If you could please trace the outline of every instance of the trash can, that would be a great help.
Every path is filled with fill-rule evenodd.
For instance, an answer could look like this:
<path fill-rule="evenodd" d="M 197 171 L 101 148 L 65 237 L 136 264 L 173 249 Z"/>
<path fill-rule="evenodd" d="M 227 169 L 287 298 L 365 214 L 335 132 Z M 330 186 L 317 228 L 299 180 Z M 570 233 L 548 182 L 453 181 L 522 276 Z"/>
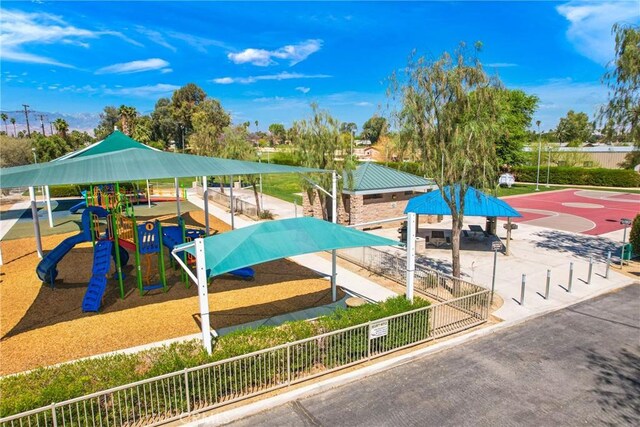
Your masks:
<path fill-rule="evenodd" d="M 408 222 L 404 221 L 401 226 L 399 229 L 398 227 L 398 231 L 400 235 L 400 240 L 401 242 L 406 244 L 407 240 L 407 223 Z"/>
<path fill-rule="evenodd" d="M 490 235 L 496 235 L 497 223 L 497 217 L 487 217 L 486 220 L 486 224 L 485 228 L 486 232 Z"/>
<path fill-rule="evenodd" d="M 626 243 L 622 248 L 624 251 L 622 257 L 623 260 L 626 261 L 631 260 L 633 256 L 633 248 L 631 243 Z M 406 234 L 405 237 L 406 239 Z"/>

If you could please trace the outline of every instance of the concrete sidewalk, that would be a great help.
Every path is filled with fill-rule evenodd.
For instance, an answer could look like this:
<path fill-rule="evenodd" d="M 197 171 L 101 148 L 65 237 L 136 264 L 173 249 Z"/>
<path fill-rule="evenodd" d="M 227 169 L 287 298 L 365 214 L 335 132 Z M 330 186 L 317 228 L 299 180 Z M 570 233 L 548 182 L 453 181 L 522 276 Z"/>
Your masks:
<path fill-rule="evenodd" d="M 337 284 L 343 288 L 348 292 L 373 301 L 382 301 L 397 294 L 359 275 L 338 266 L 337 269 Z M 302 255 L 289 258 L 290 259 L 329 278 L 331 274 L 331 262 L 317 255 L 311 254 Z M 229 224 L 231 223 L 231 214 L 211 201 L 209 203 L 209 213 L 214 216 Z M 202 198 L 195 194 L 195 191 L 190 190 L 187 195 L 188 201 L 204 210 L 204 203 Z M 236 228 L 242 228 L 257 223 L 244 217 L 235 216 L 234 221 Z"/>

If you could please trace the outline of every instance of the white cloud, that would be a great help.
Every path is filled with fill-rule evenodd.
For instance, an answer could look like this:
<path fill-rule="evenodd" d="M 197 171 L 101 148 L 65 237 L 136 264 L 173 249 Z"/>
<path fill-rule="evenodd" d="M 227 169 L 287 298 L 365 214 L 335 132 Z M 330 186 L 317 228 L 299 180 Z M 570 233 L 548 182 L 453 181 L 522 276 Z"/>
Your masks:
<path fill-rule="evenodd" d="M 211 46 L 231 50 L 233 49 L 225 43 L 221 41 L 213 39 L 206 38 L 184 33 L 172 31 L 167 33 L 166 35 L 174 39 L 182 41 L 188 44 L 188 45 L 202 53 L 207 53 L 207 48 Z"/>
<path fill-rule="evenodd" d="M 250 63 L 257 66 L 267 66 L 277 64 L 272 58 L 288 60 L 290 67 L 304 60 L 309 56 L 319 50 L 322 46 L 323 41 L 318 39 L 310 39 L 294 45 L 287 45 L 272 51 L 263 49 L 249 48 L 237 53 L 229 53 L 228 58 L 236 64 Z"/>
<path fill-rule="evenodd" d="M 587 82 L 577 83 L 568 78 L 563 78 L 559 79 L 551 79 L 541 84 L 533 85 L 526 85 L 518 87 L 527 93 L 538 96 L 540 100 L 538 111 L 533 120 L 541 120 L 543 129 L 551 129 L 556 127 L 559 120 L 562 117 L 571 109 L 577 112 L 585 112 L 592 120 L 600 105 L 606 103 L 607 97 L 607 89 L 599 82 Z"/>
<path fill-rule="evenodd" d="M 147 98 L 147 97 L 152 98 L 159 95 L 168 94 L 180 88 L 179 86 L 168 84 L 157 84 L 155 85 L 149 85 L 134 87 L 126 87 L 114 89 L 105 89 L 104 93 L 108 95 L 129 96 Z"/>
<path fill-rule="evenodd" d="M 296 87 L 295 90 L 300 92 L 304 94 L 308 93 L 311 89 L 308 87 L 298 86 L 300 87 Z"/>
<path fill-rule="evenodd" d="M 328 78 L 332 77 L 330 75 L 320 74 L 307 74 L 283 72 L 278 74 L 241 77 L 225 77 L 212 79 L 212 82 L 219 84 L 230 84 L 234 83 L 245 84 L 251 84 L 260 81 L 277 80 L 275 81 L 295 79 L 307 79 Z"/>
<path fill-rule="evenodd" d="M 500 68 L 515 67 L 518 65 L 514 63 L 495 62 L 497 63 L 491 63 L 483 64 L 484 67 L 495 68 Z"/>
<path fill-rule="evenodd" d="M 138 60 L 124 63 L 120 63 L 101 68 L 96 71 L 96 74 L 123 74 L 143 72 L 157 70 L 165 70 L 170 64 L 165 60 L 158 58 L 152 58 L 144 60 Z"/>
<path fill-rule="evenodd" d="M 138 32 L 146 36 L 150 40 L 155 43 L 159 45 L 175 52 L 177 51 L 177 48 L 166 41 L 166 40 L 160 32 L 140 26 L 138 26 L 137 29 Z"/>
<path fill-rule="evenodd" d="M 354 105 L 358 106 L 363 107 L 373 106 L 374 105 L 370 102 L 363 101 L 361 102 L 356 102 Z"/>
<path fill-rule="evenodd" d="M 90 45 L 85 40 L 98 38 L 105 35 L 115 36 L 134 44 L 141 45 L 116 31 L 95 31 L 76 27 L 65 22 L 61 17 L 46 13 L 35 12 L 31 13 L 15 10 L 2 10 L 0 17 L 0 44 L 2 48 L 0 52 L 0 59 L 7 61 L 53 65 L 63 67 L 72 67 L 72 65 L 63 63 L 53 58 L 24 51 L 27 46 L 42 45 L 49 45 L 59 43 L 80 46 L 87 49 Z"/>
<path fill-rule="evenodd" d="M 171 68 L 164 68 L 159 71 L 163 74 L 165 74 L 173 72 L 173 69 Z"/>
<path fill-rule="evenodd" d="M 614 23 L 636 23 L 640 21 L 640 8 L 637 1 L 611 1 L 598 3 L 582 1 L 573 1 L 557 6 L 556 10 L 571 23 L 567 31 L 567 37 L 580 54 L 600 64 L 605 65 L 614 58 L 614 39 L 610 31 Z"/>
<path fill-rule="evenodd" d="M 267 102 L 279 102 L 284 100 L 285 98 L 277 96 L 273 97 L 265 97 L 257 98 L 252 101 L 257 102 L 264 103 Z"/>

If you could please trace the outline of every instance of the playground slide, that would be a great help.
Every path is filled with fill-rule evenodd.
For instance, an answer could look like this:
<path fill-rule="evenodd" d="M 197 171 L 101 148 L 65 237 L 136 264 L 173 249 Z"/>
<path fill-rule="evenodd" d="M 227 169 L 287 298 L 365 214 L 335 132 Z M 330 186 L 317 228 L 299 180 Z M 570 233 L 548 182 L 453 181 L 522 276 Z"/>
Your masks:
<path fill-rule="evenodd" d="M 85 312 L 96 312 L 99 310 L 106 287 L 107 281 L 107 275 L 110 269 L 111 258 L 113 242 L 108 240 L 97 241 L 94 251 L 92 274 L 89 284 L 82 303 L 82 310 Z"/>
<path fill-rule="evenodd" d="M 81 202 L 73 206 L 69 209 L 69 212 L 73 214 L 76 214 L 79 209 L 83 209 L 86 207 L 86 203 L 85 201 L 81 201 Z"/>
<path fill-rule="evenodd" d="M 36 268 L 36 272 L 41 281 L 50 283 L 52 287 L 55 280 L 58 274 L 57 265 L 64 256 L 76 245 L 83 242 L 91 241 L 91 233 L 90 228 L 91 214 L 95 214 L 101 217 L 106 217 L 107 213 L 105 210 L 99 207 L 90 207 L 83 212 L 82 217 L 82 221 L 81 232 L 74 236 L 69 237 L 62 242 L 51 251 L 45 255 Z"/>
<path fill-rule="evenodd" d="M 166 226 L 162 228 L 163 236 L 163 244 L 171 251 L 177 245 L 183 243 L 182 236 L 182 231 L 180 226 Z M 254 278 L 256 272 L 250 267 L 245 267 L 243 268 L 231 271 L 229 274 L 249 280 Z M 186 232 L 186 237 L 192 240 L 202 236 L 202 232 L 198 230 L 188 229 Z"/>

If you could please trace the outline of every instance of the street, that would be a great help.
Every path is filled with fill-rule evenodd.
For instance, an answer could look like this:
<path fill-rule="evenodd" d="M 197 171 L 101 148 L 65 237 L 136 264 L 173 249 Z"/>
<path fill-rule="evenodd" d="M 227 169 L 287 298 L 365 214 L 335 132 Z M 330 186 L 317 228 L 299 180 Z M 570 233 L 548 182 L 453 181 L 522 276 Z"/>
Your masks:
<path fill-rule="evenodd" d="M 636 284 L 614 292 L 529 321 L 479 339 L 313 396 L 306 397 L 235 422 L 233 426 L 430 426 L 561 425 L 640 425 L 640 285 Z"/>

